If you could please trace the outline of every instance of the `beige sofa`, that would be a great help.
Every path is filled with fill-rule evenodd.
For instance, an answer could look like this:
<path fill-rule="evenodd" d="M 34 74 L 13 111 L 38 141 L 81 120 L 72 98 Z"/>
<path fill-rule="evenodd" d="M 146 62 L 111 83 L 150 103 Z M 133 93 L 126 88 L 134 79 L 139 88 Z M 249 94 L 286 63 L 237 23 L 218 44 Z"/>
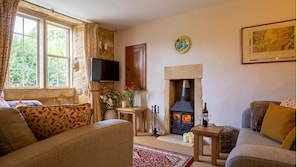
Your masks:
<path fill-rule="evenodd" d="M 242 117 L 242 129 L 240 129 L 239 134 L 237 140 L 236 147 L 232 150 L 227 159 L 225 167 L 296 167 L 296 151 L 291 150 L 282 148 L 281 149 L 282 143 L 274 140 L 260 133 L 263 120 L 266 111 L 271 101 L 255 101 L 251 103 L 251 107 L 244 111 Z M 279 104 L 279 102 L 273 102 L 271 103 Z"/>
<path fill-rule="evenodd" d="M 111 120 L 107 120 L 69 130 L 39 141 L 33 139 L 33 143 L 25 146 L 20 143 L 13 145 L 13 149 L 15 150 L 0 157 L 0 166 L 3 167 L 79 167 L 97 167 L 101 166 L 116 167 L 120 166 L 124 167 L 128 167 L 132 166 L 133 138 L 132 123 L 122 120 L 113 119 Z M 1 125 L 8 125 L 2 127 L 6 128 L 6 130 L 1 132 L 0 137 L 5 136 L 8 129 L 14 128 L 16 126 L 10 125 L 2 119 L 0 122 Z M 7 109 L 0 108 L 0 118 L 3 115 L 7 115 Z M 13 117 L 21 117 L 21 114 L 14 113 Z M 14 137 L 7 140 L 16 140 Z M 27 136 L 23 136 L 22 139 L 27 138 Z M 3 142 L 0 141 L 0 146 Z"/>

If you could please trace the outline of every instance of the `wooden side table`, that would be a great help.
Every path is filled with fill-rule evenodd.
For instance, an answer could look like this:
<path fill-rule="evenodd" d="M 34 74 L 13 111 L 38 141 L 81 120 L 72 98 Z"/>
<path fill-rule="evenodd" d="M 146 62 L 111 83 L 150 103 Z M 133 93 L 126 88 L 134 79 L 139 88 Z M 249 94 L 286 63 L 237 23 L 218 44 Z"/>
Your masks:
<path fill-rule="evenodd" d="M 203 155 L 203 136 L 210 137 L 211 137 L 212 141 L 211 159 L 211 163 L 212 165 L 216 165 L 217 164 L 216 161 L 218 157 L 219 159 L 219 148 L 218 150 L 219 144 L 219 137 L 221 132 L 223 128 L 219 126 L 211 126 L 207 127 L 207 128 L 200 125 L 196 125 L 198 126 L 194 126 L 191 130 L 192 133 L 193 131 L 194 137 L 194 161 L 199 161 L 199 155 Z"/>
<path fill-rule="evenodd" d="M 144 132 L 146 131 L 145 127 L 146 129 L 146 112 L 147 108 L 139 107 L 134 107 L 130 108 L 118 108 L 116 109 L 118 113 L 118 119 L 121 119 L 121 114 L 132 114 L 133 131 L 134 136 L 137 136 L 137 132 L 136 119 L 136 115 L 140 113 L 142 113 L 142 131 Z"/>

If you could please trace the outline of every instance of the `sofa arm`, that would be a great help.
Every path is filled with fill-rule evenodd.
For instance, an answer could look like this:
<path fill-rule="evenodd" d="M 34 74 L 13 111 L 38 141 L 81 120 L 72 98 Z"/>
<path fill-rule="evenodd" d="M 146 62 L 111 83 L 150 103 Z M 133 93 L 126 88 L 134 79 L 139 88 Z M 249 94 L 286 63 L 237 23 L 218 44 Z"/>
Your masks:
<path fill-rule="evenodd" d="M 246 108 L 242 113 L 242 117 L 241 121 L 242 119 L 241 126 L 243 128 L 250 128 L 251 126 L 251 110 L 250 108 Z"/>
<path fill-rule="evenodd" d="M 279 148 L 260 145 L 259 145 L 242 144 L 237 146 L 232 150 L 227 159 L 225 167 L 278 167 L 295 167 L 296 165 L 296 152 Z"/>
<path fill-rule="evenodd" d="M 10 153 L 4 156 L 0 157 L 0 166 L 11 167 L 51 167 L 55 166 L 64 167 L 86 167 L 84 166 L 93 167 L 104 166 L 117 167 L 119 166 L 128 167 L 132 166 L 133 136 L 132 126 L 130 122 L 122 120 L 113 119 L 111 120 L 101 121 L 90 125 L 70 130 L 35 143 L 23 148 Z"/>

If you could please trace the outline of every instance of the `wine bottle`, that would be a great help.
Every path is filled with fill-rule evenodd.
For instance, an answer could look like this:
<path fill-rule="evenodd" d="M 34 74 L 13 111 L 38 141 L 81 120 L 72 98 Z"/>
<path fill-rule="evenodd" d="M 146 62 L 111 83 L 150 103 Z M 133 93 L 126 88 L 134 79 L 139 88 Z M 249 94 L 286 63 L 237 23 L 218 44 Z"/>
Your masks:
<path fill-rule="evenodd" d="M 203 122 L 202 122 L 204 127 L 208 127 L 208 114 L 207 105 L 208 104 L 204 103 L 203 116 Z"/>

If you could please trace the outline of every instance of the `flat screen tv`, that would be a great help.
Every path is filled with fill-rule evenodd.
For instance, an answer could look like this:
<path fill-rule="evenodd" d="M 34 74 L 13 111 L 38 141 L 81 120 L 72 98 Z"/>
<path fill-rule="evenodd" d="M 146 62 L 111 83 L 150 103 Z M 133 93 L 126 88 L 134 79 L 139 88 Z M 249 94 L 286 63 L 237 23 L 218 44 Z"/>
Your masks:
<path fill-rule="evenodd" d="M 115 61 L 107 60 L 96 58 L 91 58 L 91 81 L 106 81 L 119 81 L 119 62 Z"/>

